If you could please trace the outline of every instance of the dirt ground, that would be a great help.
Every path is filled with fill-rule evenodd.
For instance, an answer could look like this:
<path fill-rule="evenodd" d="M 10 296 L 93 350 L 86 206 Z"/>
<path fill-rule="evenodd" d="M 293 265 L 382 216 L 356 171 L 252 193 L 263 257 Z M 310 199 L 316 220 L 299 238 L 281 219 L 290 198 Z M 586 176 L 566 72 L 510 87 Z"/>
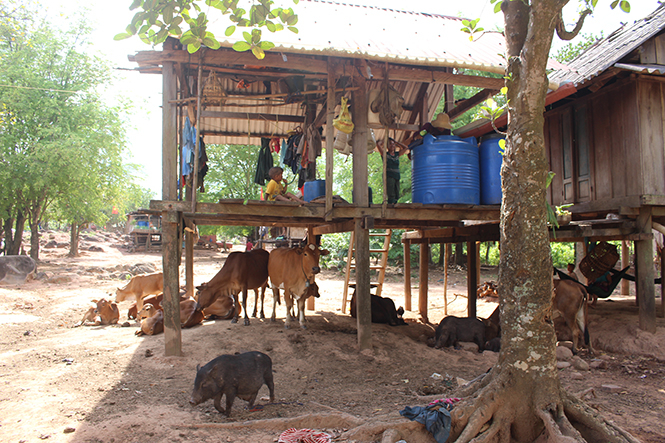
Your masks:
<path fill-rule="evenodd" d="M 106 297 L 127 281 L 122 278 L 130 266 L 148 263 L 161 270 L 161 253 L 128 253 L 120 247 L 121 237 L 103 233 L 85 233 L 80 258 L 67 258 L 65 247 L 42 248 L 39 279 L 20 285 L 0 285 L 0 442 L 194 442 L 213 441 L 273 443 L 286 428 L 310 428 L 330 433 L 336 442 L 381 441 L 384 429 L 396 429 L 391 443 L 401 438 L 410 443 L 435 441 L 422 425 L 401 417 L 398 412 L 406 406 L 423 406 L 433 399 L 449 397 L 455 387 L 482 374 L 494 365 L 499 354 L 488 351 L 475 353 L 475 345 L 437 350 L 425 344 L 444 314 L 443 273 L 438 268 L 431 269 L 428 294 L 430 325 L 418 322 L 416 312 L 406 312 L 407 326 L 372 325 L 373 351 L 358 353 L 355 320 L 342 312 L 343 272 L 325 271 L 316 278 L 321 292 L 314 311 L 307 311 L 308 329 L 284 330 L 284 305 L 277 307 L 277 322 L 252 318 L 250 327 L 220 320 L 182 331 L 183 357 L 164 357 L 164 335 L 136 337 L 137 324 L 74 328 L 93 299 Z M 585 392 L 587 402 L 645 443 L 665 443 L 665 365 L 665 320 L 659 317 L 656 335 L 640 331 L 634 298 L 612 296 L 590 311 L 590 329 L 596 356 L 580 353 L 590 369 L 578 364 L 560 370 L 562 384 L 574 394 Z M 236 398 L 230 419 L 218 414 L 211 400 L 193 408 L 188 402 L 198 364 L 204 364 L 217 356 L 251 350 L 261 351 L 272 357 L 276 392 L 276 403 L 268 404 L 268 388 L 261 387 L 257 409 L 247 410 L 245 401 Z M 209 250 L 195 250 L 195 284 L 206 282 L 220 269 L 227 254 Z M 465 271 L 449 271 L 448 315 L 466 316 Z M 403 274 L 395 268 L 388 271 L 383 295 L 392 297 L 398 306 L 404 306 Z M 60 247 L 68 239 L 64 233 L 43 233 L 43 241 Z M 497 303 L 479 299 L 478 316 L 489 317 Z M 496 280 L 496 269 L 482 269 L 480 282 Z M 418 269 L 411 278 L 414 285 L 412 307 L 417 308 Z M 120 323 L 126 322 L 128 302 L 122 302 Z M 272 311 L 272 298 L 267 296 L 265 312 L 268 318 Z"/>

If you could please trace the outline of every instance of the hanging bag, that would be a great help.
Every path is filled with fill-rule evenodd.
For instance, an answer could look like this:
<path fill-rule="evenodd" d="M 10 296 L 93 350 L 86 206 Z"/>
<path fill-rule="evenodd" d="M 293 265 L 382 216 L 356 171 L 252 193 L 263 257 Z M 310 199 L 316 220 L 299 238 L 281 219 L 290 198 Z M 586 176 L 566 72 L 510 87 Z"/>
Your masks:
<path fill-rule="evenodd" d="M 338 129 L 338 130 L 347 134 L 352 134 L 354 127 L 348 108 L 347 101 L 347 97 L 341 97 L 341 111 L 338 117 L 333 120 L 333 126 Z"/>

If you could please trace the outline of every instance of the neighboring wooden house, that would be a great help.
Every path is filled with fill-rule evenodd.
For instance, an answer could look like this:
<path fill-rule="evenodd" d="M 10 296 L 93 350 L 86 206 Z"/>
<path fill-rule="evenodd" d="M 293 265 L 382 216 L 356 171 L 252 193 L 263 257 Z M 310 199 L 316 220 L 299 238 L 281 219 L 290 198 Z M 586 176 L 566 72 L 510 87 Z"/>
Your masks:
<path fill-rule="evenodd" d="M 574 222 L 556 231 L 556 241 L 613 240 L 630 240 L 635 241 L 638 301 L 640 308 L 640 327 L 655 332 L 655 299 L 652 228 L 665 233 L 665 216 L 665 4 L 645 18 L 624 26 L 596 43 L 562 69 L 550 74 L 550 80 L 562 85 L 559 89 L 548 94 L 545 116 L 545 140 L 551 169 L 555 174 L 549 192 L 550 203 L 554 206 L 568 205 Z M 486 126 L 468 131 L 466 135 L 480 135 L 490 128 Z"/>
<path fill-rule="evenodd" d="M 465 69 L 504 74 L 504 36 L 493 32 L 471 42 L 461 30 L 461 18 L 315 0 L 307 0 L 297 5 L 299 35 L 284 31 L 269 36 L 276 45 L 262 60 L 231 50 L 233 41 L 223 41 L 219 50 L 205 49 L 191 55 L 174 40 L 168 39 L 161 51 L 142 51 L 130 57 L 140 72 L 161 74 L 163 82 L 163 162 L 162 200 L 152 201 L 149 209 L 162 212 L 165 299 L 173 301 L 165 304 L 165 342 L 167 355 L 180 355 L 180 329 L 176 302 L 179 288 L 178 273 L 183 225 L 234 225 L 306 227 L 310 237 L 333 232 L 355 231 L 359 337 L 360 348 L 370 347 L 369 228 L 419 228 L 419 238 L 408 238 L 406 243 L 467 242 L 469 250 L 469 292 L 476 293 L 476 241 L 498 240 L 499 206 L 399 204 L 370 204 L 368 198 L 367 137 L 371 127 L 381 139 L 388 132 L 403 141 L 433 118 L 441 97 L 445 97 L 446 109 L 452 120 L 499 91 L 504 79 L 469 75 Z M 302 206 L 284 202 L 222 200 L 218 203 L 201 203 L 196 200 L 197 181 L 195 177 L 184 190 L 178 188 L 182 167 L 182 134 L 188 120 L 197 127 L 206 143 L 237 143 L 260 144 L 262 137 L 284 137 L 296 126 L 321 130 L 324 148 L 330 146 L 336 134 L 332 124 L 342 96 L 349 98 L 355 127 L 353 138 L 353 161 L 354 199 L 351 205 L 333 203 L 333 149 L 324 149 L 324 157 L 317 161 L 326 161 L 325 203 L 309 203 Z M 391 85 L 405 98 L 401 118 L 387 126 L 370 121 L 368 107 L 372 91 Z M 456 105 L 451 91 L 454 84 L 481 87 L 480 92 Z M 186 237 L 186 277 L 188 289 L 193 289 L 193 238 Z M 420 282 L 419 307 L 421 316 L 427 320 L 427 285 Z M 475 316 L 475 297 L 469 297 L 469 315 Z M 224 21 L 212 32 L 223 39 Z M 427 253 L 421 253 L 421 268 L 427 269 Z M 310 164 L 306 179 L 316 179 Z M 196 153 L 193 170 L 198 170 Z M 404 302 L 410 309 L 410 298 Z"/>

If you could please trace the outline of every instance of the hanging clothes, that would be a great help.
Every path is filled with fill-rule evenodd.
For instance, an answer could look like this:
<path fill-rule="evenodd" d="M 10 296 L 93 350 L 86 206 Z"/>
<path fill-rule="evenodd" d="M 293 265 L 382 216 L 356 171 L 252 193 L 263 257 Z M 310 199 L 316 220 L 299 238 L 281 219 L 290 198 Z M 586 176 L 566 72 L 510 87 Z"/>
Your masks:
<path fill-rule="evenodd" d="M 183 178 L 189 176 L 193 169 L 194 153 L 194 149 L 197 138 L 197 130 L 191 123 L 189 118 L 187 115 L 182 133 L 182 160 L 181 171 Z"/>
<path fill-rule="evenodd" d="M 254 182 L 255 183 L 262 186 L 265 185 L 266 181 L 270 181 L 270 176 L 269 178 L 268 172 L 273 166 L 273 159 L 272 154 L 270 150 L 270 138 L 261 137 L 261 146 L 258 157 L 255 175 Z"/>
<path fill-rule="evenodd" d="M 206 151 L 206 146 L 203 140 L 203 136 L 199 136 L 199 154 L 198 171 L 197 182 L 199 186 L 199 191 L 203 193 L 205 190 L 204 183 L 204 179 L 209 169 L 207 163 L 208 159 Z"/>
<path fill-rule="evenodd" d="M 308 154 L 308 158 L 309 162 L 314 162 L 317 157 L 321 156 L 322 152 L 322 138 L 320 130 L 322 130 L 322 127 L 318 129 L 313 125 L 311 125 L 306 128 L 305 134 L 306 133 L 307 140 L 309 147 Z"/>

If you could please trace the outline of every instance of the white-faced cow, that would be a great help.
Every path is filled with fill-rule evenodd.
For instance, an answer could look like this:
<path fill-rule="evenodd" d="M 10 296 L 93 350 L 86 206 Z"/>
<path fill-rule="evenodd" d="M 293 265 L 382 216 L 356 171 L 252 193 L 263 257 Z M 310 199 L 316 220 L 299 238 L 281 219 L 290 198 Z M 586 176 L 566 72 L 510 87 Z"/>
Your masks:
<path fill-rule="evenodd" d="M 303 247 L 289 248 L 278 248 L 271 251 L 268 265 L 268 269 L 274 301 L 271 321 L 275 321 L 276 315 L 276 305 L 280 299 L 279 290 L 284 289 L 287 312 L 285 319 L 285 327 L 290 328 L 291 319 L 289 314 L 292 310 L 294 299 L 298 308 L 299 321 L 301 328 L 305 329 L 304 304 L 307 290 L 314 282 L 314 275 L 320 272 L 319 263 L 319 257 L 327 255 L 329 251 L 320 249 L 317 245 L 311 243 Z"/>
<path fill-rule="evenodd" d="M 235 299 L 235 315 L 232 323 L 237 323 L 241 310 L 240 301 L 238 295 L 241 291 L 243 296 L 242 309 L 245 313 L 244 324 L 249 326 L 250 322 L 247 313 L 247 293 L 249 289 L 265 291 L 267 286 L 269 253 L 262 249 L 254 249 L 247 252 L 232 252 L 227 258 L 220 271 L 208 282 L 197 287 L 197 310 L 202 310 L 213 304 L 221 295 L 232 295 Z"/>
<path fill-rule="evenodd" d="M 585 288 L 577 282 L 570 280 L 565 280 L 553 279 L 552 319 L 559 339 L 563 334 L 562 327 L 567 326 L 572 334 L 573 348 L 573 352 L 577 352 L 581 343 L 580 338 L 584 338 L 584 343 L 589 347 L 589 351 L 593 353 L 593 350 L 589 338 L 587 314 L 588 316 L 588 308 Z M 561 317 L 564 321 L 557 321 L 557 317 Z"/>

